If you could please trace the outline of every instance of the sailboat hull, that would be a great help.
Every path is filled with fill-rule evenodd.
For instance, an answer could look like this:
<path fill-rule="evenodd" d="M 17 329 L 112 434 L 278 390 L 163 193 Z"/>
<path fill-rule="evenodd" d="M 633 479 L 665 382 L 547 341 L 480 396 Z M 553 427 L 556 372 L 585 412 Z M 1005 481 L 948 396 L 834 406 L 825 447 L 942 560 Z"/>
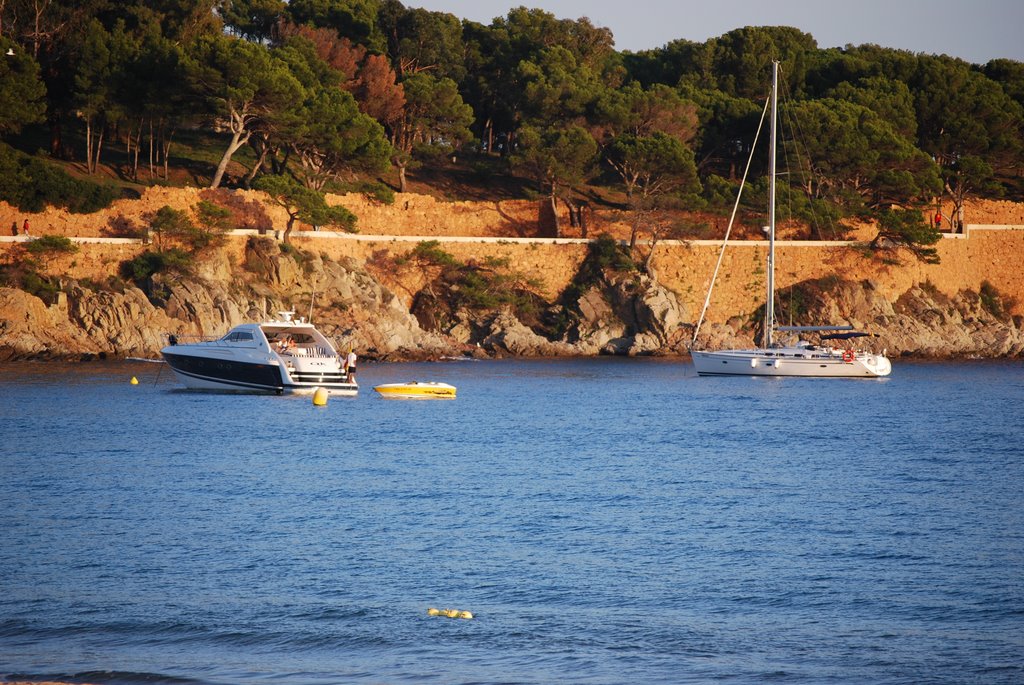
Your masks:
<path fill-rule="evenodd" d="M 781 348 L 768 350 L 691 351 L 694 366 L 699 376 L 766 376 L 791 377 L 875 378 L 887 376 L 891 373 L 891 364 L 885 356 L 860 352 L 847 361 L 839 350 L 815 353 L 802 348 Z"/>

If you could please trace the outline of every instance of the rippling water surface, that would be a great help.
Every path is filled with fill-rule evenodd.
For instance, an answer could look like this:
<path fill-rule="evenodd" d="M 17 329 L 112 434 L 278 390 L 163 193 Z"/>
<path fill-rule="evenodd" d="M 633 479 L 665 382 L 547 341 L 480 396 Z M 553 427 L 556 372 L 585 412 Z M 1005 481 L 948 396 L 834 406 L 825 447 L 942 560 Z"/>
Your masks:
<path fill-rule="evenodd" d="M 75 678 L 112 683 L 163 682 L 311 684 L 324 683 L 764 683 L 1024 683 L 1024 366 L 1020 362 L 898 363 L 892 377 L 881 381 L 697 378 L 684 361 L 599 359 L 362 365 L 360 397 L 314 407 L 309 398 L 184 393 L 158 364 L 0 365 L 0 677 Z M 460 389 L 454 402 L 386 401 L 375 396 L 372 384 L 414 379 L 448 381 Z M 473 621 L 428 617 L 427 607 L 470 609 Z"/>

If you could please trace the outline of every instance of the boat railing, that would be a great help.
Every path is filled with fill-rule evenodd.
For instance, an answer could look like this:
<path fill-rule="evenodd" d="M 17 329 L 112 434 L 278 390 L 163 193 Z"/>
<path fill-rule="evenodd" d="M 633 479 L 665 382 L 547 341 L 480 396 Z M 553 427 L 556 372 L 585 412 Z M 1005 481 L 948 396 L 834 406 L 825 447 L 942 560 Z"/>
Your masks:
<path fill-rule="evenodd" d="M 313 344 L 298 344 L 295 346 L 279 352 L 281 355 L 288 356 L 306 358 L 335 358 L 338 356 L 329 348 L 324 346 Z"/>

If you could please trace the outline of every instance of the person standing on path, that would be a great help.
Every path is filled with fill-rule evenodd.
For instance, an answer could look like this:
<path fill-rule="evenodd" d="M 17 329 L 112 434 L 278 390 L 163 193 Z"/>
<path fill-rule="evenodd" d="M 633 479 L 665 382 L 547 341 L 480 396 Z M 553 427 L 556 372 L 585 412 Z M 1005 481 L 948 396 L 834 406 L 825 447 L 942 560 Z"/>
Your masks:
<path fill-rule="evenodd" d="M 22 231 L 25 236 L 30 236 L 29 223 L 29 221 L 26 217 L 23 224 Z"/>

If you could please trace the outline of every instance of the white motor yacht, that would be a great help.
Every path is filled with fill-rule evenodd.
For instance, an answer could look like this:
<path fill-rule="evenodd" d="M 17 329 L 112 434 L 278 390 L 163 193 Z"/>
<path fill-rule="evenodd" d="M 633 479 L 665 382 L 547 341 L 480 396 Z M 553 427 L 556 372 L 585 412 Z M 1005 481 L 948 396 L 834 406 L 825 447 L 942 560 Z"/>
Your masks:
<path fill-rule="evenodd" d="M 223 338 L 186 341 L 178 336 L 168 336 L 168 345 L 160 351 L 162 356 L 183 384 L 190 389 L 244 392 L 311 393 L 322 387 L 331 394 L 355 396 L 359 387 L 346 371 L 344 360 L 327 338 L 311 324 L 300 318 L 296 320 L 293 312 L 280 312 L 277 320 L 261 323 L 248 323 L 233 327 Z"/>

